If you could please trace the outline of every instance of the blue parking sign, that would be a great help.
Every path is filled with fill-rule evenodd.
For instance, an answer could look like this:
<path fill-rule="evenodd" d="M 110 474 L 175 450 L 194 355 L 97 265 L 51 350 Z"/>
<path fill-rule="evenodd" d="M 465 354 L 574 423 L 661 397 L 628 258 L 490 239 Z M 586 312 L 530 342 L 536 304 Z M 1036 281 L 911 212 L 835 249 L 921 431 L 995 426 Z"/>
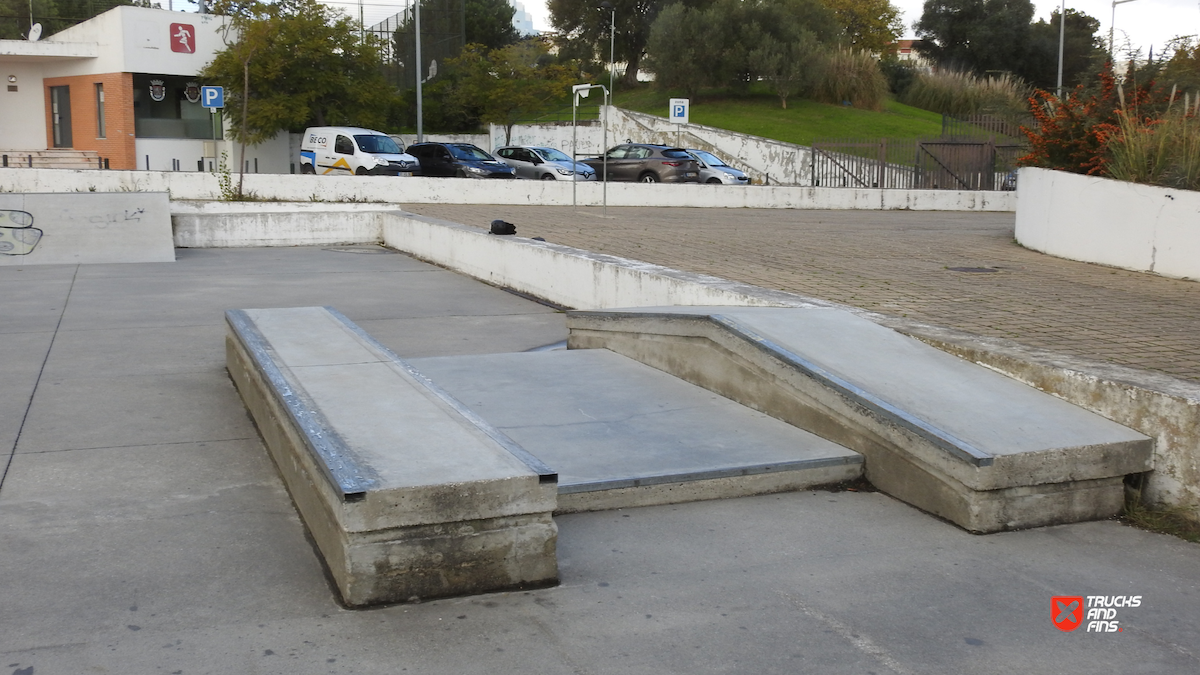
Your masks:
<path fill-rule="evenodd" d="M 672 123 L 681 124 L 687 124 L 689 116 L 689 99 L 670 99 L 670 107 L 669 118 Z"/>
<path fill-rule="evenodd" d="M 201 86 L 201 103 L 203 107 L 210 108 L 224 108 L 223 95 L 224 97 L 223 87 L 219 86 Z"/>

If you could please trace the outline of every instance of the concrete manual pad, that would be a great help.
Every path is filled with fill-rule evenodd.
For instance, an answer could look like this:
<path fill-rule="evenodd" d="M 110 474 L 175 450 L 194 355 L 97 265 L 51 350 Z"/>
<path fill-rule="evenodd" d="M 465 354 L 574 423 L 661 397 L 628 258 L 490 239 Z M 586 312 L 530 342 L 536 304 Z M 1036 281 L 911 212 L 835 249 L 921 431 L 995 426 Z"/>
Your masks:
<path fill-rule="evenodd" d="M 607 350 L 560 351 L 410 359 L 409 364 L 559 473 L 559 513 L 754 494 L 836 482 L 861 475 L 861 455 L 684 381 Z"/>
<path fill-rule="evenodd" d="M 0 266 L 63 264 L 171 262 L 175 260 L 169 197 L 167 192 L 132 192 L 128 193 L 24 193 L 0 194 L 0 210 L 28 214 L 26 227 L 11 228 L 13 232 L 38 231 L 42 236 L 27 247 L 0 246 Z M 14 224 L 3 220 L 0 224 L 0 244 L 4 243 L 6 226 Z"/>
<path fill-rule="evenodd" d="M 953 356 L 850 313 L 834 309 L 714 307 L 656 307 L 572 313 L 568 319 L 571 348 L 610 348 L 866 454 L 867 477 L 882 489 L 977 532 L 1113 516 L 1122 507 L 1124 475 L 1148 470 L 1153 443 L 1146 436 L 1002 375 Z"/>

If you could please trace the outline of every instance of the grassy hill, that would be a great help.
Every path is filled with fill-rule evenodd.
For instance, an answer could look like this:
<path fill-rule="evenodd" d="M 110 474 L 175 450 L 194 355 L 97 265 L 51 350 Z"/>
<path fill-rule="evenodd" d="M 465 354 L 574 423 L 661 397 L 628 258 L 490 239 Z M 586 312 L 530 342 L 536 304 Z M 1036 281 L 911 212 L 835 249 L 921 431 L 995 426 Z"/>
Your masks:
<path fill-rule="evenodd" d="M 755 93 L 748 96 L 731 97 L 720 94 L 705 95 L 691 102 L 690 122 L 808 146 L 814 138 L 845 137 L 874 138 L 911 138 L 940 135 L 942 117 L 938 114 L 889 101 L 882 113 L 814 102 L 797 98 L 790 99 L 786 110 L 781 108 L 777 96 Z M 661 91 L 649 86 L 623 90 L 618 84 L 614 102 L 617 106 L 666 118 L 670 97 L 682 97 L 682 93 Z"/>

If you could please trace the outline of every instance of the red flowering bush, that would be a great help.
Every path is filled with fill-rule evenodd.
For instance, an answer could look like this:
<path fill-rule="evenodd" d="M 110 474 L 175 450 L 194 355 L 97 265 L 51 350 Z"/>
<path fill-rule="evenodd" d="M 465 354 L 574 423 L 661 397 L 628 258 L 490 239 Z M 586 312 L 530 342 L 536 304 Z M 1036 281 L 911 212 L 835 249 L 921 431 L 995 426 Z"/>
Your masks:
<path fill-rule="evenodd" d="M 1099 87 L 1088 92 L 1081 84 L 1062 101 L 1049 92 L 1038 90 L 1028 100 L 1037 125 L 1021 128 L 1031 142 L 1031 152 L 1018 160 L 1020 166 L 1035 166 L 1091 175 L 1107 175 L 1106 169 L 1110 156 L 1108 148 L 1110 141 L 1122 135 L 1122 113 L 1144 124 L 1155 124 L 1157 98 L 1153 93 L 1154 81 L 1148 78 L 1144 83 L 1131 82 L 1132 86 L 1119 89 L 1109 63 L 1099 75 Z"/>

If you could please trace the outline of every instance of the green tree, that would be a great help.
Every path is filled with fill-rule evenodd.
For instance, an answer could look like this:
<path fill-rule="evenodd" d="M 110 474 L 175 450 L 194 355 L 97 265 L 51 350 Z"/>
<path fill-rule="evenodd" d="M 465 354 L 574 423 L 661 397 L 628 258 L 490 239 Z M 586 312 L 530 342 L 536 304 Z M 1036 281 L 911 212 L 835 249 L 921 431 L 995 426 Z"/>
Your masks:
<path fill-rule="evenodd" d="M 345 124 L 370 127 L 382 125 L 397 97 L 382 75 L 377 40 L 369 36 L 361 40 L 355 23 L 349 17 L 314 0 L 277 0 L 272 5 L 256 0 L 222 0 L 214 6 L 214 12 L 232 17 L 225 34 L 226 46 L 200 74 L 204 80 L 227 88 L 227 108 L 241 119 L 230 135 L 243 145 L 260 143 L 283 131 L 301 131 L 309 125 Z"/>
<path fill-rule="evenodd" d="M 480 44 L 490 49 L 498 49 L 514 44 L 522 37 L 513 24 L 515 9 L 507 0 L 465 0 L 465 32 L 464 39 L 467 44 Z"/>
<path fill-rule="evenodd" d="M 779 99 L 783 109 L 787 109 L 787 100 L 791 95 L 801 91 L 809 90 L 816 80 L 820 65 L 819 50 L 820 46 L 814 35 L 807 31 L 801 31 L 789 41 L 783 41 L 766 34 L 749 54 L 750 65 L 761 78 L 766 81 Z"/>
<path fill-rule="evenodd" d="M 575 80 L 573 68 L 550 62 L 546 45 L 536 39 L 529 39 L 500 49 L 488 50 L 482 45 L 474 44 L 467 46 L 459 57 L 450 60 L 447 64 L 454 74 L 454 85 L 447 91 L 451 104 L 460 109 L 473 111 L 479 122 L 499 124 L 505 127 L 507 144 L 511 139 L 512 127 L 519 121 L 544 111 L 552 101 L 566 99 Z"/>
<path fill-rule="evenodd" d="M 136 4 L 128 0 L 31 0 L 0 0 L 0 39 L 26 39 L 31 23 L 38 23 L 42 25 L 42 35 L 49 36 L 120 5 Z M 32 8 L 32 22 L 29 16 Z"/>
<path fill-rule="evenodd" d="M 588 63 L 608 63 L 610 50 L 610 24 L 615 17 L 615 61 L 627 63 L 623 81 L 626 85 L 636 84 L 652 25 L 662 9 L 668 4 L 667 0 L 609 0 L 615 8 L 615 15 L 604 9 L 594 0 L 549 0 L 550 22 L 559 33 L 559 47 L 567 58 L 578 59 Z M 697 3 L 683 0 L 693 5 Z"/>
<path fill-rule="evenodd" d="M 900 10 L 888 0 L 822 0 L 823 4 L 832 11 L 843 28 L 846 40 L 850 46 L 881 55 L 894 50 L 896 41 L 904 31 Z"/>
<path fill-rule="evenodd" d="M 717 0 L 706 9 L 676 4 L 663 10 L 652 29 L 652 38 L 647 47 L 648 61 L 662 87 L 683 89 L 693 95 L 703 86 L 730 86 L 745 91 L 751 83 L 764 78 L 786 106 L 786 98 L 811 84 L 816 68 L 813 56 L 821 45 L 833 45 L 842 32 L 832 12 L 816 0 Z"/>
<path fill-rule="evenodd" d="M 922 16 L 915 26 L 917 33 L 922 39 L 917 48 L 940 65 L 982 73 L 1009 72 L 1019 74 L 1025 71 L 1031 43 L 1031 22 L 1034 11 L 1031 0 L 926 0 Z"/>
<path fill-rule="evenodd" d="M 1094 73 L 1098 72 L 1107 56 L 1103 36 L 1099 34 L 1100 22 L 1088 14 L 1067 8 L 1063 54 L 1063 81 L 1065 88 L 1094 79 Z M 1030 56 L 1026 60 L 1020 75 L 1031 85 L 1049 90 L 1056 86 L 1060 29 L 1058 9 L 1052 12 L 1050 21 L 1040 20 L 1031 25 Z"/>
<path fill-rule="evenodd" d="M 710 12 L 677 3 L 664 9 L 652 26 L 647 45 L 647 66 L 656 76 L 657 83 L 664 88 L 681 89 L 689 99 L 696 99 L 701 88 L 712 85 L 717 75 L 714 68 L 704 65 L 715 60 L 713 51 L 714 45 L 712 30 L 716 28 Z"/>

